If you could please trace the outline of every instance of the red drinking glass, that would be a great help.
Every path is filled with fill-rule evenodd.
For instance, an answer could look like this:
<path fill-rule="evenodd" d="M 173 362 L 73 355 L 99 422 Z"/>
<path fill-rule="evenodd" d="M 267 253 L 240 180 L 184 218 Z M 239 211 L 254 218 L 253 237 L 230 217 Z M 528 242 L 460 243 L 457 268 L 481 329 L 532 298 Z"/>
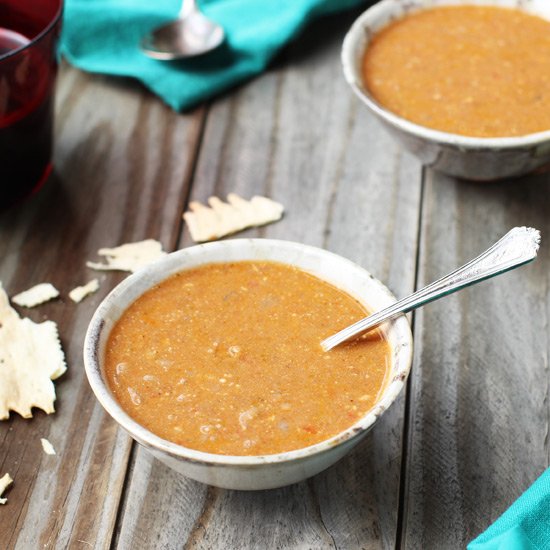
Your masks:
<path fill-rule="evenodd" d="M 39 188 L 46 180 L 52 168 L 54 87 L 57 70 L 57 44 L 61 26 L 62 0 L 0 0 L 0 209 L 8 207 Z"/>

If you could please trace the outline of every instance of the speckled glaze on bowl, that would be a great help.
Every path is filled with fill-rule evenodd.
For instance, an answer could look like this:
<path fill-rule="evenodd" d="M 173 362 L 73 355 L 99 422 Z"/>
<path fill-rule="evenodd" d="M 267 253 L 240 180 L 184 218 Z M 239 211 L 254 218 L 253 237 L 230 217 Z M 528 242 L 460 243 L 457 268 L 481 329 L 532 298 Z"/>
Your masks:
<path fill-rule="evenodd" d="M 550 2 L 546 0 L 383 0 L 364 12 L 354 23 L 345 38 L 342 50 L 342 64 L 346 80 L 358 96 L 400 143 L 419 158 L 424 165 L 457 177 L 480 181 L 487 181 L 527 174 L 550 163 L 550 130 L 518 137 L 486 138 L 468 137 L 430 129 L 408 121 L 384 108 L 374 100 L 364 86 L 361 71 L 362 59 L 373 34 L 392 21 L 418 10 L 445 5 L 474 4 L 517 8 L 550 20 Z"/>
<path fill-rule="evenodd" d="M 104 377 L 103 362 L 105 346 L 111 330 L 125 309 L 147 290 L 171 275 L 186 269 L 209 263 L 245 260 L 271 260 L 296 266 L 346 291 L 371 308 L 380 309 L 396 301 L 388 289 L 362 268 L 348 260 L 327 251 L 293 242 L 263 239 L 236 239 L 195 246 L 175 252 L 125 279 L 101 302 L 90 323 L 84 343 L 84 363 L 89 382 L 97 398 L 109 414 L 139 443 L 160 460 L 175 470 L 198 481 L 224 488 L 247 490 L 274 488 L 298 482 L 327 468 L 342 457 L 361 440 L 395 399 L 403 387 L 411 366 L 412 356 L 412 336 L 408 322 L 404 316 L 387 325 L 387 335 L 393 351 L 389 383 L 375 407 L 351 427 L 332 438 L 309 447 L 284 453 L 261 456 L 232 456 L 218 455 L 192 450 L 160 438 L 140 425 L 125 413 L 113 396 Z"/>

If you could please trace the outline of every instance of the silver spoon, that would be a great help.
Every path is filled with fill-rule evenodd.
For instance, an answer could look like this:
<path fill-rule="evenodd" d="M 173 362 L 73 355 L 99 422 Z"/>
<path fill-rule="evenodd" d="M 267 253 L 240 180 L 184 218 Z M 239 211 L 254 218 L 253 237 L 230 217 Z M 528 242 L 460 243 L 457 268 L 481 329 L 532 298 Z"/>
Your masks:
<path fill-rule="evenodd" d="M 158 60 L 174 60 L 202 55 L 220 46 L 224 40 L 225 34 L 221 26 L 204 16 L 198 6 L 196 0 L 183 0 L 181 8 L 177 19 L 173 21 L 155 29 L 143 38 L 141 44 L 142 51 L 147 55 Z"/>
<path fill-rule="evenodd" d="M 436 281 L 407 297 L 351 325 L 321 342 L 321 346 L 324 351 L 328 351 L 336 346 L 378 326 L 382 323 L 399 315 L 415 309 L 427 303 L 435 300 L 481 281 L 503 273 L 527 263 L 535 259 L 539 248 L 540 240 L 540 232 L 536 229 L 524 227 L 515 227 L 482 254 L 446 276 Z"/>

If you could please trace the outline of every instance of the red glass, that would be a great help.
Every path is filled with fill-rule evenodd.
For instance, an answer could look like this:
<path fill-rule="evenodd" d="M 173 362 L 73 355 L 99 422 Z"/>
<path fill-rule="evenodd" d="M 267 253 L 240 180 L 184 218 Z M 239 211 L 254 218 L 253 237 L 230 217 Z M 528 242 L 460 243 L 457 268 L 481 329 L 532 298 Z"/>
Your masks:
<path fill-rule="evenodd" d="M 52 168 L 54 91 L 57 68 L 57 46 L 61 24 L 62 0 L 0 0 L 0 209 L 10 206 L 39 188 L 46 180 Z"/>

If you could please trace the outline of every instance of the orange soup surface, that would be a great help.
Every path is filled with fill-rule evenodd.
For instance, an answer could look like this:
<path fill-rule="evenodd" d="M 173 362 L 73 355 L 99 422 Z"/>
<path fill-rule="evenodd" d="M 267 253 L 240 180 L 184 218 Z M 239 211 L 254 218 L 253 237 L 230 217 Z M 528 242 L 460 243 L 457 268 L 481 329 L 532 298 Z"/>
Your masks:
<path fill-rule="evenodd" d="M 389 110 L 415 123 L 438 130 L 475 137 L 494 137 L 519 136 L 550 129 L 550 22 L 519 10 L 490 6 L 463 5 L 432 8 L 411 14 L 390 24 L 375 35 L 365 54 L 363 68 L 365 86 L 376 101 Z"/>
<path fill-rule="evenodd" d="M 234 262 L 208 265 L 182 272 L 167 279 L 143 295 L 126 310 L 111 332 L 105 352 L 106 374 L 112 391 L 124 410 L 139 423 L 163 438 L 196 450 L 225 455 L 255 455 L 272 454 L 305 447 L 329 438 L 349 427 L 374 406 L 386 383 L 391 361 L 391 347 L 381 331 L 374 331 L 351 343 L 323 352 L 320 346 L 321 340 L 369 313 L 354 298 L 324 281 L 293 267 L 273 262 Z"/>

